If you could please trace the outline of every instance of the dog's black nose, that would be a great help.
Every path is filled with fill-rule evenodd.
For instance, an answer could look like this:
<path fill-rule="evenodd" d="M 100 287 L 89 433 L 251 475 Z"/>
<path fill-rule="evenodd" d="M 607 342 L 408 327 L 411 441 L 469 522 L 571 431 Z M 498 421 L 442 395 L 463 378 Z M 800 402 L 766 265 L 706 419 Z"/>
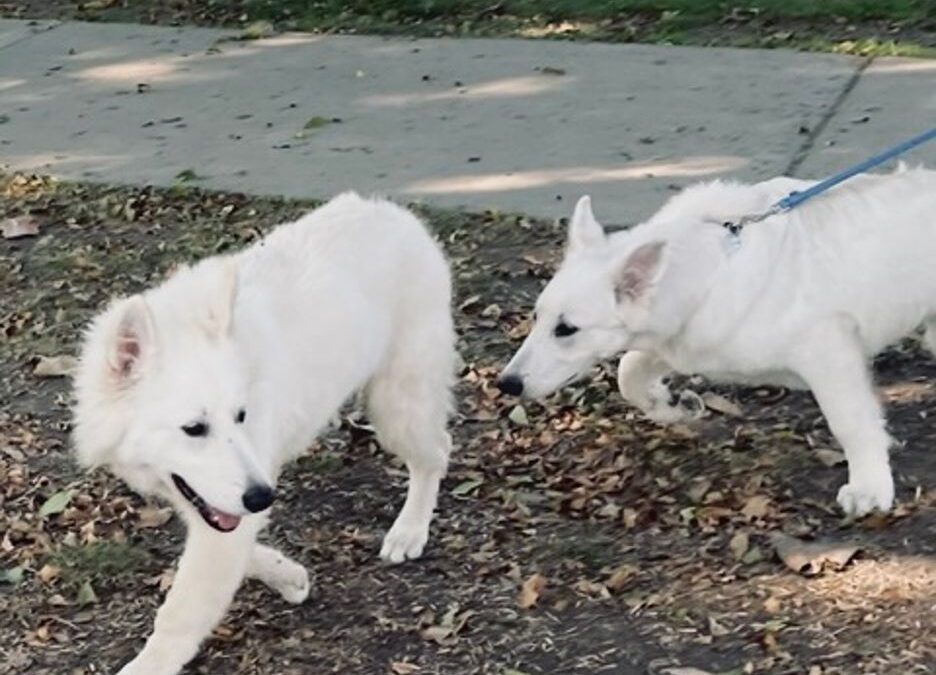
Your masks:
<path fill-rule="evenodd" d="M 263 485 L 251 485 L 242 496 L 243 503 L 246 509 L 252 513 L 257 513 L 269 508 L 273 502 L 275 497 L 274 492 L 269 486 Z"/>
<path fill-rule="evenodd" d="M 513 375 L 504 375 L 498 381 L 498 388 L 502 393 L 513 396 L 520 396 L 523 391 L 523 381 L 519 376 Z"/>

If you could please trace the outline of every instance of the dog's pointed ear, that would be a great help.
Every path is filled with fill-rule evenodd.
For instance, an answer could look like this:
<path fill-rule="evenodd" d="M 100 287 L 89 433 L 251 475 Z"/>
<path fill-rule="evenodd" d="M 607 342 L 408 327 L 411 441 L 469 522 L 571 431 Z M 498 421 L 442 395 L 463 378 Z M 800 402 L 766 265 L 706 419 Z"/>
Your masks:
<path fill-rule="evenodd" d="M 615 283 L 615 293 L 619 302 L 626 300 L 637 301 L 644 299 L 657 282 L 662 274 L 665 250 L 665 241 L 653 241 L 641 245 L 629 253 L 626 259 L 617 269 Z"/>
<path fill-rule="evenodd" d="M 605 234 L 603 228 L 593 215 L 590 196 L 586 195 L 580 198 L 577 203 L 569 225 L 568 238 L 568 251 L 574 251 L 581 250 L 599 245 L 605 241 Z"/>
<path fill-rule="evenodd" d="M 115 378 L 122 382 L 135 379 L 140 375 L 144 363 L 154 349 L 154 332 L 151 314 L 144 298 L 138 294 L 124 300 L 118 308 L 119 317 L 116 323 L 116 329 L 111 337 L 107 358 L 108 365 Z"/>
<path fill-rule="evenodd" d="M 221 264 L 220 272 L 214 297 L 210 307 L 210 314 L 208 318 L 208 329 L 211 335 L 217 337 L 223 337 L 230 334 L 232 330 L 234 308 L 238 285 L 238 271 L 236 263 L 232 260 L 224 260 Z"/>

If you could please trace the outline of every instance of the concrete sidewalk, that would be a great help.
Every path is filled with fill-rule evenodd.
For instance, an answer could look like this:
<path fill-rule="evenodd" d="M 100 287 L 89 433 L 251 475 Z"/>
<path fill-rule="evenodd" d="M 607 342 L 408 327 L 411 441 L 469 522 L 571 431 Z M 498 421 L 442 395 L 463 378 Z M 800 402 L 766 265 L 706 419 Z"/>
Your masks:
<path fill-rule="evenodd" d="M 794 170 L 799 176 L 819 175 L 936 124 L 936 62 L 880 58 L 866 68 L 861 58 L 788 52 L 508 40 L 399 39 L 289 35 L 248 42 L 230 41 L 226 31 L 105 24 L 0 21 L 0 165 L 92 181 L 170 185 L 182 174 L 209 188 L 323 198 L 347 187 L 445 206 L 525 212 L 548 217 L 567 215 L 578 195 L 591 192 L 600 219 L 625 224 L 651 213 L 675 188 L 696 180 L 721 176 L 762 178 Z M 936 164 L 935 145 L 912 156 Z"/>

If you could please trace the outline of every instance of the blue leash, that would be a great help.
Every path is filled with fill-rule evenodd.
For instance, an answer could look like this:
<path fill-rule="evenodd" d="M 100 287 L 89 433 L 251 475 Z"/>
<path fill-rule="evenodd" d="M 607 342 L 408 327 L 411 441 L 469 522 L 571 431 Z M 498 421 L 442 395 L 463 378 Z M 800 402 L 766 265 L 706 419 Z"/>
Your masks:
<path fill-rule="evenodd" d="M 740 218 L 737 222 L 727 222 L 723 224 L 736 239 L 745 225 L 762 221 L 771 216 L 791 210 L 806 201 L 855 176 L 865 172 L 929 141 L 936 139 L 936 128 L 933 128 L 847 169 L 832 176 L 803 191 L 793 191 L 785 197 L 777 202 L 764 213 Z"/>

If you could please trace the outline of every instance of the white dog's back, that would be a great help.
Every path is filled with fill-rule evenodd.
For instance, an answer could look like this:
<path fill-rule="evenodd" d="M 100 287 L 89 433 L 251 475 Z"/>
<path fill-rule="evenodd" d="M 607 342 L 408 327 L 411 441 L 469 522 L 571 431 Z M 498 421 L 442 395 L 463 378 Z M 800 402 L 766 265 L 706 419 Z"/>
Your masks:
<path fill-rule="evenodd" d="M 716 239 L 721 252 L 709 251 L 716 258 L 728 258 L 702 305 L 687 326 L 687 332 L 703 344 L 722 341 L 738 328 L 759 334 L 739 335 L 739 343 L 759 345 L 752 359 L 772 359 L 783 344 L 773 344 L 769 336 L 795 330 L 832 313 L 845 313 L 855 321 L 867 354 L 873 354 L 916 327 L 936 311 L 936 216 L 933 205 L 936 183 L 936 172 L 918 169 L 885 175 L 861 176 L 785 214 L 745 227 L 738 251 L 724 245 L 724 234 L 713 228 L 706 228 Z M 749 186 L 719 183 L 698 186 L 673 199 L 645 226 L 649 230 L 670 228 L 664 223 L 677 223 L 675 229 L 698 227 L 699 218 L 716 222 L 735 219 L 741 215 L 761 212 L 792 190 L 807 188 L 812 182 L 783 178 Z M 671 268 L 675 276 L 692 274 L 693 262 L 686 260 Z M 689 251 L 700 238 L 690 233 L 686 247 L 674 247 L 674 252 Z M 674 233 L 678 241 L 687 235 Z"/>
<path fill-rule="evenodd" d="M 295 388 L 290 392 L 277 391 L 275 396 L 303 409 L 301 428 L 293 431 L 301 447 L 327 418 L 312 418 L 307 411 L 318 410 L 330 414 L 350 392 L 359 388 L 394 355 L 395 346 L 410 341 L 427 320 L 439 325 L 433 329 L 439 339 L 426 347 L 452 351 L 453 331 L 449 317 L 450 285 L 448 268 L 440 249 L 428 235 L 423 224 L 409 212 L 386 200 L 362 198 L 354 193 L 344 193 L 292 224 L 281 226 L 262 241 L 242 253 L 238 259 L 240 287 L 236 325 L 249 334 L 270 323 L 278 327 L 275 335 L 265 330 L 263 341 L 246 341 L 256 361 L 270 367 L 272 344 L 289 359 L 277 361 L 278 380 Z M 452 376 L 453 362 L 439 364 L 440 353 L 426 358 L 440 371 L 426 375 L 447 384 Z M 298 381 L 289 374 L 297 372 L 316 373 L 317 382 Z"/>

